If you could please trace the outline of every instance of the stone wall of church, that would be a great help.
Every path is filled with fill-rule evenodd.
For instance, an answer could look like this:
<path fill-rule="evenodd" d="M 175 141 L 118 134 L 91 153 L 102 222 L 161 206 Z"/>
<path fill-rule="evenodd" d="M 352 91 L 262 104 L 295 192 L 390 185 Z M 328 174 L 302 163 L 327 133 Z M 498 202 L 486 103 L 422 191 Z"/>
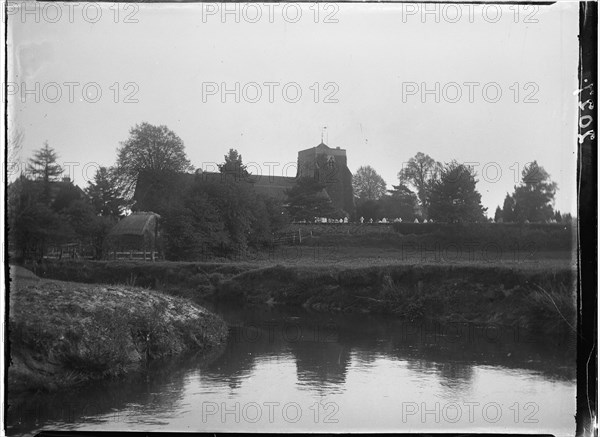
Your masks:
<path fill-rule="evenodd" d="M 344 211 L 353 217 L 355 210 L 354 199 L 352 187 L 352 174 L 348 168 L 347 161 L 346 150 L 337 148 L 333 149 L 321 143 L 319 146 L 298 152 L 298 172 L 300 177 L 314 177 L 322 183 L 326 185 L 326 190 L 335 206 Z"/>

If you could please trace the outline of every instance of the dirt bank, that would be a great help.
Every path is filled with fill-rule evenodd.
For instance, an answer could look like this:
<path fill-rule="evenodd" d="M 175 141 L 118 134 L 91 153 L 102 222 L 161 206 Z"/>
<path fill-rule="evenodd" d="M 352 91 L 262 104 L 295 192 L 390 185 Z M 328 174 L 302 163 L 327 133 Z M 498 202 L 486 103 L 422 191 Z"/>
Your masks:
<path fill-rule="evenodd" d="M 516 323 L 525 328 L 544 331 L 574 327 L 576 318 L 574 272 L 568 268 L 551 270 L 546 268 L 521 270 L 503 267 L 424 265 L 415 266 L 396 266 L 358 268 L 329 267 L 309 268 L 276 266 L 242 273 L 220 283 L 215 298 L 221 300 L 229 300 L 253 303 L 274 303 L 300 305 L 322 311 L 336 311 L 393 314 L 413 320 L 424 317 L 449 320 L 511 324 Z"/>
<path fill-rule="evenodd" d="M 136 287 L 96 285 L 42 279 L 11 268 L 9 335 L 11 364 L 8 373 L 9 391 L 17 393 L 32 390 L 49 391 L 100 378 L 121 376 L 140 368 L 149 361 L 190 351 L 209 352 L 225 340 L 227 332 L 226 324 L 218 317 L 207 310 L 187 300 Z"/>

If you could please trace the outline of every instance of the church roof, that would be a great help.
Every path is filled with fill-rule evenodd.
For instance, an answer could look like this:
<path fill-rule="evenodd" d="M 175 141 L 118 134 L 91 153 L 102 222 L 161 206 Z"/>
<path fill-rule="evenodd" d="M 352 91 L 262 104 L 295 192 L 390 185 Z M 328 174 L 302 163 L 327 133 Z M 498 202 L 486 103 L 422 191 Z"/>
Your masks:
<path fill-rule="evenodd" d="M 293 187 L 296 181 L 296 177 L 271 176 L 266 174 L 262 175 L 250 175 L 247 182 L 251 183 L 256 193 L 282 201 L 287 198 L 285 191 Z M 182 173 L 173 175 L 171 179 L 173 187 L 178 187 L 177 190 L 183 190 L 192 184 L 195 178 L 198 177 L 205 181 L 222 182 L 224 175 L 217 172 L 203 172 L 198 174 L 190 173 Z M 134 198 L 138 201 L 143 203 L 147 195 L 151 197 L 155 195 L 155 185 L 161 182 L 154 182 L 151 177 L 141 177 L 136 185 Z"/>
<path fill-rule="evenodd" d="M 296 181 L 296 178 L 291 177 L 271 176 L 271 177 L 264 175 L 257 178 L 253 185 L 256 193 L 280 200 L 282 201 L 286 199 L 285 191 L 293 187 Z"/>

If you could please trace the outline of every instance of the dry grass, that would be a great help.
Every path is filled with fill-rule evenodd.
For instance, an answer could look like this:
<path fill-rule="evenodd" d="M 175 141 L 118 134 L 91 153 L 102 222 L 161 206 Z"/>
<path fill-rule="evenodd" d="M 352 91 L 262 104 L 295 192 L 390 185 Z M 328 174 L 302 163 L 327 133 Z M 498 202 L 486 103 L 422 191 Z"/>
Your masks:
<path fill-rule="evenodd" d="M 40 382 L 45 380 L 49 386 L 92 378 L 121 375 L 146 360 L 180 353 L 192 349 L 207 349 L 224 341 L 226 328 L 222 320 L 205 309 L 186 300 L 146 289 L 122 286 L 90 285 L 17 276 L 10 288 L 10 316 L 9 320 L 11 355 L 14 366 L 9 367 L 9 382 L 20 388 L 39 388 Z"/>

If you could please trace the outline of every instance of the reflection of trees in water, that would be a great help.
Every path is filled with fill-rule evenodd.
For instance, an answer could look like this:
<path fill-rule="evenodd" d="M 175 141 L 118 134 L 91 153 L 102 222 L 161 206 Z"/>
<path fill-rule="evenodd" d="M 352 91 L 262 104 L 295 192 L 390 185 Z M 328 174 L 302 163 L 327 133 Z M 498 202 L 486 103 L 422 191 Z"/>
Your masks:
<path fill-rule="evenodd" d="M 227 383 L 232 390 L 238 388 L 245 377 L 250 374 L 254 366 L 254 357 L 252 353 L 255 349 L 250 345 L 245 346 L 232 340 L 230 331 L 230 337 L 227 342 L 225 349 L 218 359 L 213 362 L 208 368 L 205 377 Z"/>
<path fill-rule="evenodd" d="M 146 368 L 119 379 L 98 381 L 81 387 L 49 394 L 27 394 L 9 398 L 9 407 L 7 417 L 9 429 L 8 434 L 21 434 L 46 426 L 53 428 L 55 423 L 68 428 L 74 427 L 79 423 L 91 424 L 96 423 L 100 424 L 106 421 L 129 424 L 139 420 L 138 416 L 153 417 L 159 414 L 163 415 L 175 410 L 181 400 L 185 384 L 185 377 L 191 367 L 201 368 L 221 352 L 216 348 L 207 355 L 194 354 L 176 359 L 164 359 L 153 362 Z M 104 418 L 92 417 L 104 415 Z"/>
<path fill-rule="evenodd" d="M 225 382 L 233 392 L 240 387 L 243 381 L 249 377 L 255 368 L 257 358 L 267 356 L 279 356 L 285 351 L 286 345 L 274 330 L 259 324 L 252 324 L 248 326 L 239 326 L 231 327 L 226 346 L 224 352 L 208 368 L 204 377 L 211 380 L 217 380 L 221 383 Z"/>
<path fill-rule="evenodd" d="M 502 366 L 511 369 L 537 370 L 547 378 L 572 381 L 575 377 L 575 336 L 569 332 L 558 335 L 515 333 L 508 329 L 498 341 L 491 340 L 483 335 L 457 338 L 429 334 L 437 331 L 429 329 L 424 337 L 415 327 L 390 317 L 376 316 L 311 313 L 300 309 L 237 309 L 233 312 L 219 311 L 231 325 L 236 325 L 225 348 L 214 352 L 218 357 L 178 359 L 153 363 L 150 369 L 122 380 L 86 385 L 83 389 L 49 395 L 11 397 L 7 419 L 11 434 L 37 429 L 51 421 L 74 423 L 89 422 L 89 416 L 129 409 L 150 416 L 154 412 L 166 415 L 180 404 L 186 376 L 192 370 L 202 368 L 200 377 L 203 384 L 228 385 L 233 392 L 239 388 L 243 380 L 253 375 L 257 358 L 291 356 L 296 360 L 296 373 L 300 387 L 326 394 L 343 391 L 352 358 L 363 365 L 372 363 L 381 357 L 405 361 L 409 369 L 438 375 L 442 383 L 453 392 L 471 385 L 474 365 Z M 126 416 L 107 419 L 128 421 Z M 496 337 L 491 330 L 488 336 Z"/>
<path fill-rule="evenodd" d="M 439 372 L 440 379 L 440 383 L 445 386 L 454 390 L 459 390 L 468 387 L 472 381 L 473 375 L 473 366 L 464 363 L 456 362 L 447 362 L 445 363 L 438 363 L 437 367 Z"/>
<path fill-rule="evenodd" d="M 352 360 L 354 364 L 362 368 L 372 367 L 378 359 L 389 356 L 389 340 L 384 342 L 377 342 L 377 345 L 371 347 L 363 344 L 354 346 L 352 349 Z M 378 346 L 378 350 L 374 348 Z"/>
<path fill-rule="evenodd" d="M 407 368 L 417 374 L 429 374 L 434 375 L 439 384 L 447 389 L 454 396 L 468 392 L 472 386 L 474 374 L 474 368 L 473 363 L 452 361 L 438 362 L 427 359 L 422 359 L 408 358 L 406 362 Z"/>
<path fill-rule="evenodd" d="M 459 335 L 439 335 L 440 331 L 430 327 L 420 330 L 412 329 L 411 335 L 392 334 L 394 346 L 391 355 L 410 361 L 416 361 L 425 365 L 424 370 L 432 370 L 430 363 L 462 363 L 466 366 L 485 365 L 538 371 L 548 378 L 560 380 L 571 380 L 575 378 L 576 337 L 568 332 L 550 336 L 532 333 L 518 328 L 506 327 L 485 331 L 485 327 L 470 325 Z"/>
<path fill-rule="evenodd" d="M 562 380 L 572 380 L 575 376 L 575 336 L 565 331 L 561 335 L 533 334 L 517 327 L 502 327 L 495 325 L 443 322 L 427 320 L 410 322 L 387 316 L 372 315 L 317 313 L 298 308 L 274 307 L 224 307 L 215 309 L 231 324 L 251 326 L 260 330 L 257 340 L 239 341 L 228 344 L 226 353 L 211 369 L 220 375 L 231 380 L 234 387 L 252 372 L 255 358 L 292 352 L 297 359 L 297 372 L 299 380 L 308 386 L 321 384 L 338 385 L 344 384 L 351 354 L 363 364 L 371 363 L 382 357 L 405 360 L 414 368 L 438 374 L 450 386 L 459 385 L 472 378 L 472 366 L 487 365 L 538 371 L 546 377 Z M 247 337 L 253 337 L 246 327 Z M 345 346 L 340 356 L 339 346 Z M 448 363 L 445 367 L 434 363 Z"/>
<path fill-rule="evenodd" d="M 346 380 L 347 371 L 350 361 L 350 348 L 336 342 L 304 342 L 295 344 L 291 349 L 296 359 L 296 363 L 298 382 L 299 386 L 315 390 L 324 395 L 343 391 L 343 385 Z"/>
<path fill-rule="evenodd" d="M 291 354 L 296 362 L 298 383 L 302 386 L 312 389 L 328 392 L 344 383 L 350 360 L 350 347 L 340 344 L 340 325 L 329 315 L 310 313 L 301 311 L 298 318 L 298 309 L 280 308 L 274 309 L 233 307 L 228 309 L 218 308 L 227 322 L 236 325 L 230 329 L 230 334 L 225 352 L 209 368 L 209 378 L 218 378 L 227 382 L 232 389 L 238 388 L 242 381 L 250 376 L 255 367 L 257 359 L 264 357 L 274 357 Z"/>
<path fill-rule="evenodd" d="M 246 326 L 239 326 L 231 329 L 227 345 L 220 357 L 211 364 L 203 377 L 227 383 L 232 390 L 239 388 L 242 382 L 251 375 L 256 365 L 256 360 L 263 357 L 276 357 L 291 353 L 296 362 L 298 379 L 301 384 L 315 388 L 329 387 L 345 383 L 346 370 L 350 361 L 350 348 L 340 345 L 337 341 L 337 332 L 331 330 L 327 324 L 319 325 L 288 323 L 290 321 L 272 320 L 262 323 L 252 323 Z"/>

